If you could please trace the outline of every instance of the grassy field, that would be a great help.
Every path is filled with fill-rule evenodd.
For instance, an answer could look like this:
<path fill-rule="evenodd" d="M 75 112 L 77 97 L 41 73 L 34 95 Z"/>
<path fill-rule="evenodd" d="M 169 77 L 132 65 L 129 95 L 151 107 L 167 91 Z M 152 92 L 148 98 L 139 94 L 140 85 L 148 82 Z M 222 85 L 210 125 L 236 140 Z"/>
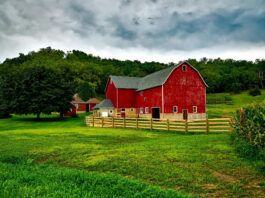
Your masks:
<path fill-rule="evenodd" d="M 161 132 L 155 131 L 91 128 L 85 127 L 83 123 L 83 117 L 77 118 L 68 118 L 63 121 L 55 119 L 52 115 L 37 123 L 32 117 L 14 116 L 10 119 L 0 120 L 0 197 L 35 197 L 39 196 L 54 197 L 70 197 L 74 196 L 81 197 L 186 197 L 191 196 L 214 197 L 238 197 L 243 196 L 262 197 L 265 192 L 265 177 L 264 172 L 265 162 L 260 161 L 254 162 L 239 158 L 234 151 L 233 147 L 230 143 L 229 134 L 210 134 L 184 135 L 176 133 Z"/>
<path fill-rule="evenodd" d="M 232 98 L 232 102 L 228 104 L 208 104 L 207 107 L 207 111 L 208 115 L 210 118 L 225 117 L 229 117 L 233 115 L 236 110 L 247 105 L 258 102 L 265 101 L 265 90 L 262 90 L 262 95 L 256 96 L 255 97 L 248 94 L 248 92 L 243 92 L 240 94 L 233 94 L 231 95 L 227 93 L 212 94 L 208 94 L 207 97 L 208 98 L 222 98 L 225 96 L 223 95 L 228 95 Z"/>

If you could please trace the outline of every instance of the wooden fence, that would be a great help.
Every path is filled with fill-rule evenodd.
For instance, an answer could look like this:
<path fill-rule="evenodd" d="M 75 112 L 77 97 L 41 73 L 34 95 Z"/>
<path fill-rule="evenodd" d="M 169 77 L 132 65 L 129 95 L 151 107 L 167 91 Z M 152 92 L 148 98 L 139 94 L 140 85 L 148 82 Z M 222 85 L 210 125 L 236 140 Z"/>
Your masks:
<path fill-rule="evenodd" d="M 214 132 L 231 132 L 232 129 L 231 124 L 231 118 L 218 118 L 202 120 L 191 121 L 183 120 L 168 120 L 170 119 L 164 120 L 155 119 L 133 118 L 103 118 L 91 116 L 87 116 L 85 120 L 86 125 L 93 127 L 117 128 L 132 128 L 139 129 L 162 130 L 170 131 L 185 132 L 185 133 L 192 132 L 207 132 L 205 133 Z"/>

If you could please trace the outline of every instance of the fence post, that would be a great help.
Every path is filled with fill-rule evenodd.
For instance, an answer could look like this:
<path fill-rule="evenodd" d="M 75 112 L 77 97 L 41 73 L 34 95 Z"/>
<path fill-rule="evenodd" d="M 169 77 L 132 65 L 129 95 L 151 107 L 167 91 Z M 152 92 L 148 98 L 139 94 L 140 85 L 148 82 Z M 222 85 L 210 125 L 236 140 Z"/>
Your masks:
<path fill-rule="evenodd" d="M 151 131 L 153 128 L 153 119 L 151 117 L 150 126 Z"/>
<path fill-rule="evenodd" d="M 124 116 L 123 123 L 123 127 L 126 128 L 126 123 L 125 118 Z"/>
<path fill-rule="evenodd" d="M 95 122 L 94 118 L 94 114 L 92 117 L 92 125 L 94 128 L 94 120 Z"/>
<path fill-rule="evenodd" d="M 114 117 L 112 117 L 112 128 L 114 128 Z"/>
<path fill-rule="evenodd" d="M 233 127 L 232 126 L 233 122 L 231 117 L 229 121 L 230 130 L 229 130 L 231 134 L 233 131 Z"/>
<path fill-rule="evenodd" d="M 185 133 L 188 133 L 188 122 L 186 118 L 185 123 Z"/>
<path fill-rule="evenodd" d="M 167 129 L 169 132 L 170 126 L 169 127 L 170 122 L 169 124 L 169 119 L 167 119 Z"/>
<path fill-rule="evenodd" d="M 209 122 L 208 117 L 207 115 L 206 122 L 206 132 L 208 135 L 209 131 Z"/>
<path fill-rule="evenodd" d="M 104 125 L 104 118 L 102 118 L 102 129 Z"/>
<path fill-rule="evenodd" d="M 139 127 L 138 122 L 138 118 L 136 118 L 136 126 L 137 130 Z"/>

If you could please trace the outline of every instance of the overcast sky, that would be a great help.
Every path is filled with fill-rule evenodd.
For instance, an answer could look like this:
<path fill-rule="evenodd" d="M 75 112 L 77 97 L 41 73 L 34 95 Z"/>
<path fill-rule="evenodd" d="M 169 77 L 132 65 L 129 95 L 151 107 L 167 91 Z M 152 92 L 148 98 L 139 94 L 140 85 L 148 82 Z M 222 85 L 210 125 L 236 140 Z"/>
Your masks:
<path fill-rule="evenodd" d="M 213 0 L 71 0 L 0 0 L 0 63 L 7 58 L 18 56 L 18 52 L 25 53 L 49 46 L 66 51 L 76 49 L 102 57 L 122 59 L 136 59 L 143 61 L 176 62 L 183 59 L 204 57 L 213 58 L 217 57 L 253 60 L 257 58 L 265 58 L 265 0 L 223 0 L 219 1 Z"/>

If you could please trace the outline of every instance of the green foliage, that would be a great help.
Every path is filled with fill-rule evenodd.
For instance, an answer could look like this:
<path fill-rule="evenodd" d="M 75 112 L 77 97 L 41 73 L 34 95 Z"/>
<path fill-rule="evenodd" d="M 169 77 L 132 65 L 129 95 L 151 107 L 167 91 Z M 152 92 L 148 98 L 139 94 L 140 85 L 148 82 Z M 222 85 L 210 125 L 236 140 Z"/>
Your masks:
<path fill-rule="evenodd" d="M 250 96 L 251 95 L 252 96 L 256 96 L 261 95 L 261 92 L 258 87 L 256 87 L 252 89 L 249 91 Z"/>
<path fill-rule="evenodd" d="M 86 101 L 90 98 L 96 97 L 95 87 L 96 86 L 91 83 L 86 81 L 82 83 L 80 83 L 80 84 L 78 92 L 80 97 L 85 101 Z"/>
<path fill-rule="evenodd" d="M 265 160 L 265 124 L 265 103 L 249 106 L 237 111 L 234 117 L 233 128 L 234 126 L 234 132 L 233 139 L 236 145 L 238 151 L 245 156 L 251 158 L 262 158 Z"/>
<path fill-rule="evenodd" d="M 20 53 L 19 57 L 11 59 L 6 59 L 0 66 L 0 75 L 5 75 L 8 68 L 16 70 L 22 67 L 32 67 L 42 65 L 51 68 L 57 68 L 63 65 L 72 70 L 75 80 L 79 83 L 78 87 L 84 83 L 82 82 L 88 82 L 94 87 L 97 94 L 102 96 L 105 92 L 105 88 L 109 75 L 141 76 L 144 76 L 151 73 L 173 65 L 175 63 L 164 64 L 156 62 L 146 62 L 142 63 L 138 61 L 121 61 L 113 59 L 104 59 L 76 50 L 65 53 L 63 51 L 52 49 L 48 47 L 35 52 L 31 52 L 26 55 Z M 256 60 L 255 62 L 247 61 L 238 61 L 229 59 L 225 60 L 219 59 L 210 59 L 204 58 L 198 61 L 194 59 L 187 59 L 195 68 L 199 70 L 209 86 L 207 90 L 208 93 L 212 93 L 231 92 L 238 93 L 256 86 L 260 88 L 264 88 L 265 80 L 260 74 L 265 73 L 265 60 Z"/>
<path fill-rule="evenodd" d="M 61 114 L 66 111 L 67 111 L 70 106 L 69 101 L 71 101 L 72 97 L 75 92 L 75 84 L 73 78 L 65 78 L 65 70 L 58 71 L 53 69 L 40 66 L 33 67 L 26 67 L 13 72 L 12 75 L 8 75 L 4 76 L 0 87 L 7 90 L 1 94 L 3 103 L 8 110 L 13 113 L 20 114 L 36 114 L 38 118 L 41 113 L 49 114 L 52 112 L 60 112 Z"/>
<path fill-rule="evenodd" d="M 230 94 L 226 93 L 221 93 L 223 94 L 219 93 L 221 94 L 208 94 L 207 97 L 207 104 L 232 104 L 232 96 Z"/>

